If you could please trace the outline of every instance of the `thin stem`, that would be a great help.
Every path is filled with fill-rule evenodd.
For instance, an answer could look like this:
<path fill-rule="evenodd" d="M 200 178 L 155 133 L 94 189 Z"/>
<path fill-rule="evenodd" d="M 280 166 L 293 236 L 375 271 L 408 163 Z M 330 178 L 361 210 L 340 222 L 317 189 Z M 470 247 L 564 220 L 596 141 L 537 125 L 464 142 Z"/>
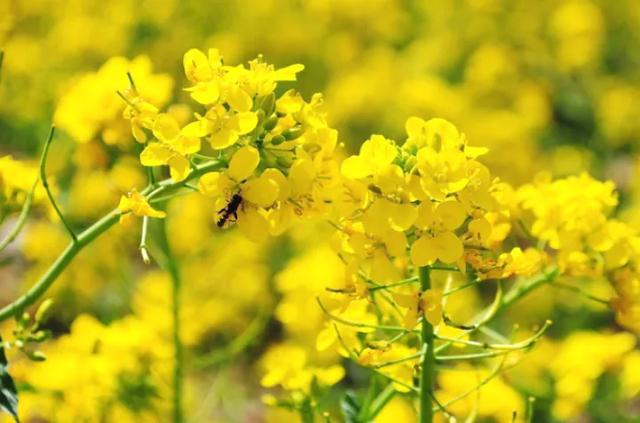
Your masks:
<path fill-rule="evenodd" d="M 322 303 L 318 297 L 316 300 L 323 312 L 331 319 L 337 322 L 348 326 L 360 328 L 365 328 L 383 330 L 402 332 L 404 333 L 411 332 L 415 332 L 415 330 L 404 328 L 405 327 L 395 326 L 379 325 L 369 324 L 348 320 L 334 315 L 330 313 Z"/>
<path fill-rule="evenodd" d="M 55 261 L 33 286 L 24 294 L 11 303 L 0 309 L 0 322 L 5 320 L 15 315 L 34 303 L 44 294 L 57 278 L 68 266 L 76 255 L 87 245 L 100 235 L 105 232 L 119 220 L 121 213 L 118 209 L 114 209 L 77 236 L 77 242 L 71 242 Z M 158 183 L 159 187 L 156 191 L 158 193 L 165 193 L 177 187 L 181 187 L 184 182 L 192 180 L 208 172 L 220 169 L 227 164 L 221 161 L 216 161 L 201 165 L 197 169 L 192 171 L 184 181 L 180 182 L 175 182 L 170 179 L 164 180 Z M 148 195 L 151 190 L 150 186 L 141 191 L 141 194 Z"/>
<path fill-rule="evenodd" d="M 50 146 L 54 136 L 56 126 L 52 125 L 45 143 L 40 162 L 40 178 L 42 181 L 43 186 L 54 209 L 71 238 L 75 244 L 79 240 L 67 222 L 57 204 L 50 190 L 46 175 L 46 163 Z"/>
<path fill-rule="evenodd" d="M 369 291 L 372 292 L 383 289 L 387 289 L 395 287 L 409 284 L 414 283 L 419 281 L 419 278 L 414 276 L 409 278 L 405 279 L 399 281 L 384 285 L 380 285 L 369 288 Z"/>
<path fill-rule="evenodd" d="M 198 359 L 195 364 L 195 368 L 202 369 L 215 365 L 230 359 L 248 348 L 252 345 L 264 334 L 264 330 L 270 318 L 271 314 L 269 310 L 263 310 L 256 316 L 245 330 L 237 337 L 223 348 L 214 350 L 203 356 Z"/>
<path fill-rule="evenodd" d="M 433 327 L 423 315 L 422 319 L 421 340 L 423 346 L 424 356 L 421 363 L 419 393 L 419 423 L 431 423 L 433 420 L 433 388 L 435 372 L 434 339 L 434 332 Z M 430 271 L 429 267 L 421 267 L 419 270 L 419 276 L 421 288 L 423 292 L 431 288 Z"/>
<path fill-rule="evenodd" d="M 553 280 L 558 275 L 558 268 L 552 268 L 524 281 L 510 290 L 510 291 L 505 294 L 493 317 L 508 308 L 514 303 L 518 301 L 540 286 Z"/>
<path fill-rule="evenodd" d="M 572 285 L 556 281 L 550 283 L 551 286 L 558 288 L 572 291 L 580 294 L 586 298 L 595 302 L 605 305 L 609 305 L 610 301 L 593 295 L 588 293 L 581 288 L 577 286 Z"/>
<path fill-rule="evenodd" d="M 2 252 L 10 243 L 14 241 L 19 234 L 23 228 L 26 222 L 33 203 L 34 196 L 39 180 L 40 179 L 36 179 L 32 188 L 28 193 L 24 203 L 20 214 L 14 226 L 4 238 L 0 242 L 0 252 Z"/>
<path fill-rule="evenodd" d="M 141 238 L 139 248 L 144 264 L 150 265 L 151 261 L 146 242 L 148 232 L 149 218 L 148 216 L 144 216 L 142 220 Z"/>

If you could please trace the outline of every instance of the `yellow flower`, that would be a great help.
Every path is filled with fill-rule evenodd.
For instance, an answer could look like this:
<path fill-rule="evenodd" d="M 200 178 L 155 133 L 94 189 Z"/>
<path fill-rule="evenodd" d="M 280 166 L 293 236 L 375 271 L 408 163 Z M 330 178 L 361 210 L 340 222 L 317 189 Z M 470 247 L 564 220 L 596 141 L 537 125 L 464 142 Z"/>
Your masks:
<path fill-rule="evenodd" d="M 204 117 L 199 117 L 199 120 L 186 126 L 184 132 L 190 136 L 199 137 L 209 136 L 209 141 L 213 149 L 224 149 L 233 145 L 238 141 L 241 135 L 244 135 L 254 130 L 258 122 L 257 113 L 247 110 L 240 111 L 233 109 L 228 110 L 222 105 L 215 105 L 208 110 Z"/>
<path fill-rule="evenodd" d="M 195 153 L 200 150 L 200 141 L 198 138 L 185 135 L 181 130 L 177 121 L 171 116 L 167 114 L 159 114 L 155 120 L 153 127 L 154 136 L 160 141 L 149 143 L 140 155 L 141 163 L 145 166 L 152 166 L 169 165 L 172 179 L 177 182 L 184 180 L 188 176 L 190 165 L 187 156 Z"/>
<path fill-rule="evenodd" d="M 380 171 L 393 162 L 398 153 L 397 148 L 394 142 L 385 138 L 381 135 L 374 135 L 362 144 L 359 155 L 348 157 L 342 164 L 342 174 L 346 177 L 352 179 L 361 179 L 375 174 Z"/>
<path fill-rule="evenodd" d="M 443 309 L 442 306 L 442 292 L 437 289 L 429 289 L 422 292 L 418 292 L 414 294 L 393 294 L 394 300 L 402 307 L 408 309 L 404 319 L 404 326 L 409 329 L 413 329 L 417 324 L 420 316 L 423 316 L 432 326 L 436 326 L 441 322 Z"/>
<path fill-rule="evenodd" d="M 146 217 L 161 218 L 166 217 L 166 213 L 162 211 L 159 211 L 150 206 L 145 197 L 134 189 L 122 196 L 119 203 L 118 208 L 121 213 L 121 223 L 129 213 L 136 216 L 141 217 L 148 216 Z"/>

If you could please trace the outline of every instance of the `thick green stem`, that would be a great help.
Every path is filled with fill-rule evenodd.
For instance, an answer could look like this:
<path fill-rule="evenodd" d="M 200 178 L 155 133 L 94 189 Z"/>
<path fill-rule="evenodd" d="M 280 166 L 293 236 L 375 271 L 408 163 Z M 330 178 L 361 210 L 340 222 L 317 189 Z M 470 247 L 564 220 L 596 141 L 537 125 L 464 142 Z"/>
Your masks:
<path fill-rule="evenodd" d="M 76 255 L 87 245 L 100 235 L 105 232 L 117 222 L 121 214 L 120 210 L 116 209 L 110 212 L 77 236 L 77 241 L 70 243 L 55 261 L 34 285 L 28 291 L 13 302 L 0 310 L 0 322 L 12 317 L 34 303 L 44 294 L 57 278 L 68 266 Z M 227 164 L 221 161 L 216 161 L 203 164 L 194 169 L 185 180 L 177 183 L 171 180 L 165 180 L 157 184 L 158 188 L 154 190 L 155 195 L 166 193 L 208 172 L 220 169 Z M 153 187 L 149 186 L 140 192 L 144 195 L 149 194 Z"/>
<path fill-rule="evenodd" d="M 422 347 L 424 354 L 421 365 L 420 375 L 419 398 L 420 403 L 419 410 L 419 423 L 431 423 L 433 420 L 433 406 L 432 402 L 435 371 L 434 340 L 434 334 L 433 327 L 423 315 L 422 322 L 421 337 Z M 423 292 L 431 288 L 430 271 L 429 267 L 420 267 L 419 272 L 420 284 Z"/>

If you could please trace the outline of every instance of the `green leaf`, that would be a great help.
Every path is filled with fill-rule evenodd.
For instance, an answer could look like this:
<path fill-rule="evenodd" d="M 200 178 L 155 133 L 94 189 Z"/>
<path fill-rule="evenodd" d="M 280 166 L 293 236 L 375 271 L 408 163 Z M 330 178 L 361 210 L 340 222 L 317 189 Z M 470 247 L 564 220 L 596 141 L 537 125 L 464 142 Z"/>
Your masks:
<path fill-rule="evenodd" d="M 18 399 L 17 390 L 14 382 L 7 369 L 8 363 L 4 350 L 4 345 L 0 336 L 0 410 L 12 415 L 15 421 L 19 422 L 17 411 Z"/>
<path fill-rule="evenodd" d="M 360 421 L 358 417 L 361 408 L 355 393 L 349 390 L 343 397 L 340 403 L 340 406 L 346 423 L 357 423 Z"/>

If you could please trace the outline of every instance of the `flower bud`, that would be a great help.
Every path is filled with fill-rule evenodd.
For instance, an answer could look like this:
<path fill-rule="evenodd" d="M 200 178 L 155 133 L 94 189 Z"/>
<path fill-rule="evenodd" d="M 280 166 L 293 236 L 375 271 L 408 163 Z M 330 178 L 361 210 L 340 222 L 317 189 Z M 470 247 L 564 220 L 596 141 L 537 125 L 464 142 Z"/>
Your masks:
<path fill-rule="evenodd" d="M 275 115 L 273 115 L 268 118 L 264 121 L 263 127 L 265 131 L 270 131 L 274 128 L 275 128 L 278 122 L 278 117 Z"/>
<path fill-rule="evenodd" d="M 49 298 L 49 299 L 44 300 L 38 308 L 36 313 L 35 318 L 36 323 L 41 323 L 46 320 L 50 316 L 52 308 L 53 302 L 53 300 Z"/>
<path fill-rule="evenodd" d="M 271 144 L 276 145 L 283 144 L 281 143 L 285 142 L 285 138 L 281 135 L 275 135 L 271 140 Z"/>
<path fill-rule="evenodd" d="M 276 162 L 279 166 L 288 168 L 292 166 L 293 162 L 292 158 L 291 158 L 287 156 L 279 156 L 276 161 Z"/>
<path fill-rule="evenodd" d="M 273 114 L 275 110 L 275 95 L 274 93 L 270 93 L 266 95 L 265 95 L 259 103 L 259 109 L 260 109 L 264 112 L 266 116 L 269 116 Z"/>
<path fill-rule="evenodd" d="M 298 138 L 303 134 L 304 130 L 300 127 L 293 127 L 295 128 L 290 128 L 282 132 L 282 137 L 283 135 L 286 140 L 294 140 Z"/>

